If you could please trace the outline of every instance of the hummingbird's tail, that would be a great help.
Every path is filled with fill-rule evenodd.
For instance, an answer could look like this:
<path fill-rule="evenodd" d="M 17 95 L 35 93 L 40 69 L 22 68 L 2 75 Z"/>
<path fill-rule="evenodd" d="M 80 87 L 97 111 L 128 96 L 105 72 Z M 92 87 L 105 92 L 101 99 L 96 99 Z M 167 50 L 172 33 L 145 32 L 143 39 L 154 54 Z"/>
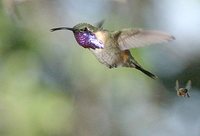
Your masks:
<path fill-rule="evenodd" d="M 142 68 L 141 66 L 135 65 L 135 68 L 139 70 L 148 76 L 154 79 L 157 79 L 158 77 L 150 72 Z"/>
<path fill-rule="evenodd" d="M 131 60 L 131 66 L 142 72 L 148 76 L 154 79 L 157 79 L 158 77 L 150 72 L 142 68 L 135 60 Z"/>

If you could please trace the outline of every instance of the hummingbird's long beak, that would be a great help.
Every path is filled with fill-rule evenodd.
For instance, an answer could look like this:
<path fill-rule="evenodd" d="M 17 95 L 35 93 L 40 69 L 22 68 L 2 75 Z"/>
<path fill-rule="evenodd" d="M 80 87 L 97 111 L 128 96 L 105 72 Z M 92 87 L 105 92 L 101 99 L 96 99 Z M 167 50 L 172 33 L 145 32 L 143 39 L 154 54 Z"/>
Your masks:
<path fill-rule="evenodd" d="M 59 28 L 54 28 L 50 29 L 51 32 L 59 30 L 69 30 L 74 32 L 74 29 L 73 28 L 63 27 L 57 27 Z"/>

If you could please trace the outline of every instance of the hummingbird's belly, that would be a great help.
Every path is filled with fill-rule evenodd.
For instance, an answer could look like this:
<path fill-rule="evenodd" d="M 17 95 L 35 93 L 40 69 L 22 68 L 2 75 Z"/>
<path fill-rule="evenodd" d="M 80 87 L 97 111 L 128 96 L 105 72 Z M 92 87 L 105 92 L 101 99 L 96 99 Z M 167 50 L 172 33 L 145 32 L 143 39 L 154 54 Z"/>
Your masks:
<path fill-rule="evenodd" d="M 90 49 L 90 50 L 95 56 L 98 60 L 99 62 L 106 65 L 106 66 L 111 68 L 111 67 L 115 66 L 115 67 L 119 65 L 118 63 L 120 58 L 120 50 L 116 48 L 115 50 L 115 48 L 109 49 L 103 48 L 105 49 L 94 49 L 96 50 Z"/>

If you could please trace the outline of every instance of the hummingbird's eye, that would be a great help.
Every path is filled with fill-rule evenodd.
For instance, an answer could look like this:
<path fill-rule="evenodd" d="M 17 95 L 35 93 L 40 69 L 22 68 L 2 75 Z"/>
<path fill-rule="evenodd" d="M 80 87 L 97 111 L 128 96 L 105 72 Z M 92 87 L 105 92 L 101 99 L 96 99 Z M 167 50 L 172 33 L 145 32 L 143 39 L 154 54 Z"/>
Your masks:
<path fill-rule="evenodd" d="M 84 31 L 88 31 L 88 28 L 86 27 L 85 26 Z"/>
<path fill-rule="evenodd" d="M 81 29 L 80 30 L 80 31 L 85 32 L 89 31 L 88 30 L 88 28 L 86 27 Z"/>

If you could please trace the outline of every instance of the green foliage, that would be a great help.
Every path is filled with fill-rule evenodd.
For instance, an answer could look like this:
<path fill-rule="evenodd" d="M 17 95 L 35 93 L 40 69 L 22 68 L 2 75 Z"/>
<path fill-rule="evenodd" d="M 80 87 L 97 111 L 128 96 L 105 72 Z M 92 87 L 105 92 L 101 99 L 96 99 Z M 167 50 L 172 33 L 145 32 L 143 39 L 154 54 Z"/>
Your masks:
<path fill-rule="evenodd" d="M 70 132 L 72 125 L 71 126 L 72 118 L 72 112 L 73 108 L 71 99 L 68 94 L 55 87 L 55 84 L 46 84 L 43 80 L 41 75 L 43 72 L 41 60 L 37 47 L 42 45 L 42 43 L 32 31 L 18 25 L 0 11 L 0 79 L 0 136 L 38 136 L 61 135 L 68 135 Z"/>

